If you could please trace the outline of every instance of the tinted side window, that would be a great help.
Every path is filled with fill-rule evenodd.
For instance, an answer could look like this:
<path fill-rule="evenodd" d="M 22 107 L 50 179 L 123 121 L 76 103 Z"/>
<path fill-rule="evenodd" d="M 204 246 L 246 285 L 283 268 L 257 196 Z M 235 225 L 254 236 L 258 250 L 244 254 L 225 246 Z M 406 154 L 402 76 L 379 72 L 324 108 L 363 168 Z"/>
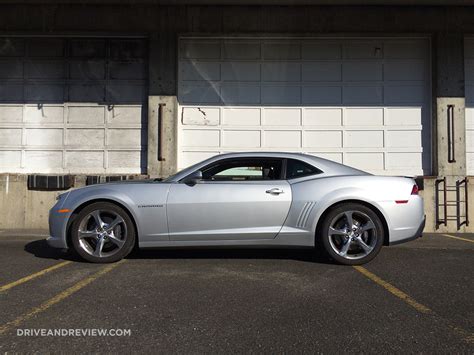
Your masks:
<path fill-rule="evenodd" d="M 217 163 L 202 169 L 203 180 L 212 181 L 243 181 L 266 180 L 276 180 L 281 179 L 282 161 L 278 159 L 237 159 Z"/>
<path fill-rule="evenodd" d="M 304 162 L 297 160 L 292 159 L 288 159 L 287 162 L 286 179 L 290 179 L 307 176 L 309 175 L 313 175 L 321 173 L 321 171 L 315 167 Z"/>

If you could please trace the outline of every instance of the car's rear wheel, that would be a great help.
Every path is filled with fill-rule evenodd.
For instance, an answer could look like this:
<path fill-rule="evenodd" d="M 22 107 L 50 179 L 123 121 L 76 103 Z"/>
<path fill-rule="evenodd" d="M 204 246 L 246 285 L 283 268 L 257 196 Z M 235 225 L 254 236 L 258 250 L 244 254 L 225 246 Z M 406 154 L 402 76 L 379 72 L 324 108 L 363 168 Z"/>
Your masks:
<path fill-rule="evenodd" d="M 361 204 L 355 203 L 348 203 L 346 204 L 341 204 L 331 209 L 326 215 L 320 230 L 320 237 L 325 250 L 330 257 L 340 264 L 351 265 L 357 265 L 366 263 L 373 259 L 379 252 L 383 244 L 384 236 L 384 229 L 381 220 L 373 210 Z"/>
<path fill-rule="evenodd" d="M 120 260 L 129 254 L 133 248 L 135 241 L 135 227 L 129 215 L 121 208 L 114 204 L 106 202 L 97 202 L 87 206 L 79 213 L 72 226 L 71 235 L 71 240 L 75 251 L 83 258 L 88 261 L 96 263 L 105 263 L 114 262 Z"/>

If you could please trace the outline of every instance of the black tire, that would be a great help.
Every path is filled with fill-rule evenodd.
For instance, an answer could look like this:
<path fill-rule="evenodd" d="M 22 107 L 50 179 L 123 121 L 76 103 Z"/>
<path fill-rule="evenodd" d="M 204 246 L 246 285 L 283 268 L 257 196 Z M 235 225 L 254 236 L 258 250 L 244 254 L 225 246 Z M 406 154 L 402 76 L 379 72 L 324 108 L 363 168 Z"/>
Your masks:
<path fill-rule="evenodd" d="M 136 232 L 134 224 L 129 215 L 120 207 L 112 203 L 104 202 L 97 202 L 89 205 L 82 209 L 73 222 L 71 230 L 71 241 L 75 252 L 82 258 L 93 263 L 110 263 L 118 261 L 127 256 L 132 250 L 135 244 Z M 113 221 L 119 221 L 116 226 L 112 228 L 108 231 L 107 226 L 112 224 Z M 96 218 L 98 212 L 99 217 L 99 221 L 103 222 L 103 227 L 98 227 Z M 99 239 L 102 242 L 99 247 Z M 101 232 L 96 232 L 98 228 Z M 90 234 L 92 236 L 83 237 Z M 98 254 L 93 256 L 91 253 Z"/>
<path fill-rule="evenodd" d="M 325 216 L 318 233 L 319 241 L 328 256 L 336 262 L 345 265 L 360 265 L 368 262 L 375 258 L 382 248 L 385 236 L 382 222 L 376 213 L 371 209 L 361 204 L 355 203 L 342 203 L 330 209 Z M 353 220 L 353 228 L 349 229 L 349 225 L 348 220 Z"/>

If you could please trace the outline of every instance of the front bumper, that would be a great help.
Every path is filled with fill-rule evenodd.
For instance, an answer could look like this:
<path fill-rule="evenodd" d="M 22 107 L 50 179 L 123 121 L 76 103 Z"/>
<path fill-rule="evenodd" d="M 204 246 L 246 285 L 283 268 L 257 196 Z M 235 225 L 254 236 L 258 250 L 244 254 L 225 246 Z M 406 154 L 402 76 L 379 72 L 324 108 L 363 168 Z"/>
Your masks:
<path fill-rule="evenodd" d="M 423 220 L 416 232 L 411 236 L 401 239 L 391 242 L 388 244 L 391 246 L 407 242 L 417 239 L 421 237 L 426 223 L 426 216 L 424 216 Z"/>

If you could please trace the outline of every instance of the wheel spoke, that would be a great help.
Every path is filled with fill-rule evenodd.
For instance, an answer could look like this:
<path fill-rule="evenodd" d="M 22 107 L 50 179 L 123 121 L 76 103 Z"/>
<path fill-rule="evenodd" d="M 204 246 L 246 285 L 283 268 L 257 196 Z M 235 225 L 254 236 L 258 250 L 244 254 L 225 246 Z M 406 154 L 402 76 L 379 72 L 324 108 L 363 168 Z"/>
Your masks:
<path fill-rule="evenodd" d="M 114 235 L 113 234 L 109 234 L 108 237 L 112 243 L 114 243 L 117 247 L 121 248 L 124 245 L 125 241 L 118 238 Z"/>
<path fill-rule="evenodd" d="M 351 245 L 351 241 L 349 240 L 347 240 L 339 252 L 340 255 L 344 257 L 346 256 L 349 249 Z"/>
<path fill-rule="evenodd" d="M 117 217 L 109 224 L 105 226 L 105 229 L 109 232 L 110 232 L 118 225 L 123 222 L 124 222 L 123 218 L 119 216 L 115 216 Z"/>
<path fill-rule="evenodd" d="M 368 222 L 361 227 L 361 232 L 363 233 L 370 230 L 375 229 L 375 226 L 373 222 L 371 221 L 373 220 L 369 220 Z"/>
<path fill-rule="evenodd" d="M 102 250 L 105 242 L 104 238 L 99 238 L 97 242 L 96 247 L 94 251 L 93 255 L 97 257 L 101 257 L 102 255 Z"/>
<path fill-rule="evenodd" d="M 101 218 L 100 215 L 100 211 L 98 210 L 96 210 L 91 213 L 91 214 L 95 221 L 97 227 L 103 228 L 105 224 Z"/>
<path fill-rule="evenodd" d="M 348 211 L 344 213 L 345 215 L 346 220 L 348 225 L 348 228 L 352 229 L 353 223 L 353 219 L 352 217 L 353 213 L 352 211 Z"/>
<path fill-rule="evenodd" d="M 97 235 L 97 231 L 94 230 L 90 231 L 85 231 L 79 230 L 78 233 L 79 240 L 80 239 L 93 237 L 91 238 L 97 238 L 98 234 Z"/>
<path fill-rule="evenodd" d="M 357 240 L 358 243 L 366 253 L 368 253 L 373 249 L 370 246 L 365 243 L 361 237 L 360 236 Z"/>
<path fill-rule="evenodd" d="M 330 227 L 329 230 L 329 235 L 344 235 L 347 233 L 343 230 L 338 229 L 331 227 Z"/>

